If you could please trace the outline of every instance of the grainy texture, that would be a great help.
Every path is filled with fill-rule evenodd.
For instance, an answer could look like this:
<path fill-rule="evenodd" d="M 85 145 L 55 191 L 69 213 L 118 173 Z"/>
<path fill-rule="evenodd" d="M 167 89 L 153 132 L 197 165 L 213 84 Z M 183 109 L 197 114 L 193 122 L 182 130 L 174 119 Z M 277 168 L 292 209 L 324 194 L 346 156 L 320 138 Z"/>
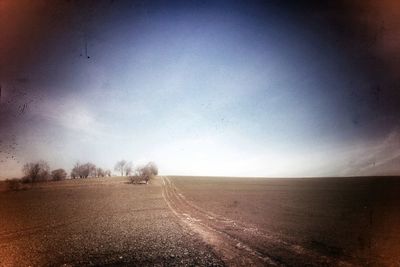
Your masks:
<path fill-rule="evenodd" d="M 278 264 L 293 266 L 313 265 L 318 266 L 324 265 L 389 266 L 400 266 L 400 177 L 327 178 L 321 179 L 277 179 L 202 177 L 168 177 L 176 190 L 176 194 L 193 207 L 193 219 L 197 218 L 196 209 L 215 219 L 207 220 L 208 225 L 234 238 L 263 256 L 268 257 Z"/>
<path fill-rule="evenodd" d="M 103 179 L 77 180 L 51 183 L 38 185 L 30 190 L 0 193 L 0 266 L 59 266 L 64 264 L 75 266 L 90 265 L 135 266 L 168 266 L 195 265 L 222 266 L 222 262 L 202 239 L 184 226 L 168 207 L 161 194 L 161 185 L 157 179 L 148 185 L 134 185 L 126 184 L 124 179 Z"/>
<path fill-rule="evenodd" d="M 87 179 L 45 183 L 27 187 L 20 191 L 0 191 L 0 266 L 96 266 L 100 265 L 123 266 L 250 266 L 400 266 L 400 180 L 396 177 L 301 179 L 271 179 L 204 177 L 158 177 L 147 185 L 130 185 L 123 178 Z"/>

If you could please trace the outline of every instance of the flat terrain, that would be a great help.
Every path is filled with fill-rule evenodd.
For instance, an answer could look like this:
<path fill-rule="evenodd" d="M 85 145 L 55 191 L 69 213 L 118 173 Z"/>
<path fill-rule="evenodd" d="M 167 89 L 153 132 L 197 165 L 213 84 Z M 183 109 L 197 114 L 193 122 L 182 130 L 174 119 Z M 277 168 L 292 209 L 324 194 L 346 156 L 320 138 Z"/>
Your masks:
<path fill-rule="evenodd" d="M 165 177 L 165 181 L 169 188 L 172 202 L 176 204 L 178 210 L 185 210 L 185 214 L 190 214 L 193 224 L 207 225 L 209 231 L 225 240 L 230 245 L 229 252 L 237 248 L 235 254 L 241 253 L 258 265 L 262 265 L 263 261 L 267 265 L 310 266 L 400 266 L 400 177 L 327 178 L 319 179 L 278 179 L 187 177 Z M 224 251 L 220 251 L 219 255 L 224 255 Z"/>
<path fill-rule="evenodd" d="M 217 177 L 177 177 L 157 177 L 148 185 L 132 185 L 119 178 L 75 180 L 39 184 L 29 189 L 20 191 L 4 191 L 0 192 L 0 266 L 80 266 L 84 265 L 135 266 L 224 266 L 400 266 L 400 179 L 395 177 L 298 179 L 229 178 Z"/>
<path fill-rule="evenodd" d="M 196 234 L 187 229 L 171 211 L 162 197 L 160 180 L 156 180 L 148 185 L 136 185 L 126 184 L 124 179 L 116 178 L 107 179 L 89 179 L 47 183 L 25 191 L 9 192 L 0 192 L 0 266 L 80 266 L 84 265 L 135 266 L 151 266 L 212 265 L 219 266 L 224 265 L 210 247 Z"/>

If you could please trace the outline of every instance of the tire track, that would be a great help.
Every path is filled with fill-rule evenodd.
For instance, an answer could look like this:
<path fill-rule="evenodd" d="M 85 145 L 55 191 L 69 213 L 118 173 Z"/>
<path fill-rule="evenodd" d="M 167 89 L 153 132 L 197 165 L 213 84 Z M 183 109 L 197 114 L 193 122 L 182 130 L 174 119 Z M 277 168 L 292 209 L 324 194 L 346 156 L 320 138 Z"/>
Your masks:
<path fill-rule="evenodd" d="M 352 266 L 352 264 L 342 260 L 317 253 L 301 246 L 284 240 L 276 235 L 263 231 L 252 225 L 234 221 L 225 217 L 204 210 L 186 200 L 184 196 L 180 193 L 178 189 L 168 177 L 162 177 L 163 183 L 163 195 L 167 203 L 173 212 L 183 221 L 191 226 L 192 230 L 197 232 L 218 251 L 230 266 L 247 265 L 246 262 L 236 262 L 231 260 L 235 258 L 235 254 L 239 257 L 243 257 L 246 261 L 252 265 L 263 266 L 267 265 L 272 266 L 280 265 L 283 266 L 287 265 L 292 266 L 306 264 L 309 266 Z M 220 244 L 227 244 L 219 248 Z"/>
<path fill-rule="evenodd" d="M 232 236 L 207 223 L 203 217 L 196 213 L 194 209 L 184 201 L 179 196 L 172 186 L 171 181 L 166 177 L 162 177 L 163 185 L 163 189 L 162 194 L 167 204 L 174 214 L 192 230 L 197 233 L 209 244 L 214 248 L 228 266 L 279 266 L 281 265 L 270 258 L 255 251 Z"/>

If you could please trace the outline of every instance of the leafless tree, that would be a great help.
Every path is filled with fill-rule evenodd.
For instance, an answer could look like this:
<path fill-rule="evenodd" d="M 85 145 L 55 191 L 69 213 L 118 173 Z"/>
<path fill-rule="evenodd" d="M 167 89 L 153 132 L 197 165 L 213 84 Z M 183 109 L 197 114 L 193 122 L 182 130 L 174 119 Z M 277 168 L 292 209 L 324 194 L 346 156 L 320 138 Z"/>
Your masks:
<path fill-rule="evenodd" d="M 158 169 L 157 165 L 153 162 L 149 162 L 146 166 L 146 168 L 148 168 L 153 176 L 159 175 L 158 174 Z"/>
<path fill-rule="evenodd" d="M 105 171 L 101 168 L 97 168 L 96 171 L 96 177 L 104 177 L 105 175 Z"/>
<path fill-rule="evenodd" d="M 52 180 L 57 181 L 65 180 L 67 176 L 67 174 L 65 170 L 63 169 L 56 169 L 51 172 Z"/>
<path fill-rule="evenodd" d="M 105 176 L 111 177 L 111 171 L 109 170 L 107 170 L 104 172 Z"/>
<path fill-rule="evenodd" d="M 129 176 L 129 182 L 135 184 L 143 183 L 143 182 L 147 183 L 147 175 L 146 171 L 144 167 L 138 167 L 134 170 L 133 175 Z"/>
<path fill-rule="evenodd" d="M 125 165 L 128 163 L 124 160 L 120 160 L 122 161 L 118 161 L 115 166 L 114 169 L 116 171 L 120 172 L 122 177 L 124 175 Z"/>
<path fill-rule="evenodd" d="M 126 177 L 127 176 L 131 175 L 131 174 L 133 170 L 133 166 L 132 162 L 128 162 L 127 164 L 126 162 L 124 169 Z"/>
<path fill-rule="evenodd" d="M 71 177 L 74 178 L 88 178 L 89 176 L 93 176 L 92 177 L 96 175 L 96 165 L 93 165 L 95 164 L 89 162 L 84 164 L 79 164 L 81 163 L 77 162 L 71 172 Z"/>
<path fill-rule="evenodd" d="M 81 168 L 81 175 L 83 178 L 94 177 L 96 173 L 96 165 L 95 165 L 92 163 L 88 162 L 88 163 L 83 164 Z"/>
<path fill-rule="evenodd" d="M 71 172 L 71 177 L 74 178 L 85 178 L 85 176 L 84 165 L 78 162 L 74 165 L 74 166 Z"/>
<path fill-rule="evenodd" d="M 71 172 L 71 177 L 72 179 L 81 178 L 80 175 L 80 171 L 81 165 L 78 161 L 77 164 L 76 162 Z"/>
<path fill-rule="evenodd" d="M 158 174 L 158 169 L 155 163 L 151 162 L 141 167 L 137 167 L 134 172 L 133 175 L 129 176 L 129 182 L 132 183 L 136 184 L 141 183 L 145 183 L 147 184 L 151 178 Z"/>
<path fill-rule="evenodd" d="M 40 161 L 29 163 L 24 164 L 22 170 L 25 176 L 24 175 L 23 181 L 26 182 L 38 182 L 45 181 L 49 180 L 50 176 L 50 168 L 47 162 L 40 160 Z"/>

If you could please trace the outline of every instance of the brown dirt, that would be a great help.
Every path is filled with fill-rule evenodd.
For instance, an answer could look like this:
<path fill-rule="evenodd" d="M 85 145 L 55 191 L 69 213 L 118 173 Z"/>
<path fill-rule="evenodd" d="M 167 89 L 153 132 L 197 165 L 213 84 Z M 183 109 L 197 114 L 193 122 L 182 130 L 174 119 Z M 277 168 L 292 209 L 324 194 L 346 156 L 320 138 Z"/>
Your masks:
<path fill-rule="evenodd" d="M 42 184 L 25 191 L 7 192 L 0 193 L 0 266 L 102 266 L 106 265 L 115 266 L 222 266 L 223 263 L 210 247 L 196 234 L 181 226 L 179 219 L 172 213 L 162 197 L 162 187 L 158 179 L 147 185 L 134 185 L 126 184 L 124 179 L 102 179 L 80 180 Z"/>
<path fill-rule="evenodd" d="M 400 266 L 400 232 L 398 226 L 400 222 L 400 179 L 396 177 L 332 178 L 318 179 L 277 179 L 213 177 L 168 177 L 166 183 L 173 195 L 183 212 L 189 215 L 193 223 L 205 224 L 222 238 L 226 236 L 239 242 L 244 249 L 254 251 L 248 255 L 251 259 L 255 251 L 258 256 L 267 257 L 276 265 L 300 266 Z"/>
<path fill-rule="evenodd" d="M 0 266 L 177 266 L 400 266 L 400 227 L 400 180 L 395 177 L 308 179 L 272 179 L 197 177 L 158 177 L 148 185 L 129 185 L 123 178 L 91 179 L 76 180 L 38 184 L 21 191 L 0 191 Z"/>
<path fill-rule="evenodd" d="M 184 197 L 178 192 L 176 188 L 168 177 L 162 177 L 164 185 L 163 196 L 171 209 L 180 220 L 189 226 L 191 230 L 201 235 L 206 242 L 212 245 L 221 256 L 226 264 L 230 266 L 249 266 L 278 265 L 267 256 L 259 253 L 243 244 L 234 237 L 224 231 L 225 227 L 230 226 L 234 226 L 231 221 L 225 219 L 200 209 L 186 201 Z"/>

